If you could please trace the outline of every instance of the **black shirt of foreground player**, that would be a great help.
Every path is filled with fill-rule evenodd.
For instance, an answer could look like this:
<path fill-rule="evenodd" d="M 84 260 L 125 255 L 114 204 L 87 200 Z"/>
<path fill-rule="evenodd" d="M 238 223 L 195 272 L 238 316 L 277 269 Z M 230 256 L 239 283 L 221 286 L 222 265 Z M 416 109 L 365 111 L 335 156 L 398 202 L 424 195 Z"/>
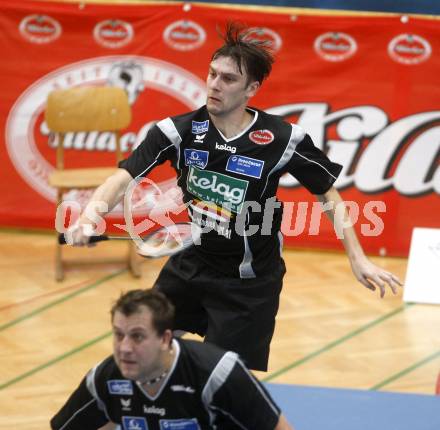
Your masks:
<path fill-rule="evenodd" d="M 243 365 L 236 353 L 223 351 L 215 346 L 188 340 L 172 340 L 173 349 L 177 352 L 171 369 L 158 392 L 152 398 L 137 382 L 124 378 L 115 363 L 112 355 L 91 369 L 65 405 L 51 421 L 51 427 L 55 430 L 95 430 L 104 425 L 109 421 L 120 424 L 124 430 L 189 430 L 214 429 L 217 422 L 222 422 L 221 428 L 241 428 L 256 430 L 273 430 L 278 423 L 280 411 L 264 388 Z"/>

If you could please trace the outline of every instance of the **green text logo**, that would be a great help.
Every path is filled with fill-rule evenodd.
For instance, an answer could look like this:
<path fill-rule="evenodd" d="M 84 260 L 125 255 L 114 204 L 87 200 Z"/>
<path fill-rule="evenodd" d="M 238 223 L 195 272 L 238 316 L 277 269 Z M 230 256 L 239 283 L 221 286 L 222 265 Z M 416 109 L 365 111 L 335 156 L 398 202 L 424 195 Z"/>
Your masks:
<path fill-rule="evenodd" d="M 230 176 L 207 170 L 201 170 L 191 166 L 188 173 L 187 184 L 188 191 L 202 200 L 212 202 L 218 205 L 226 207 L 233 212 L 240 213 L 248 185 L 248 181 L 235 178 Z"/>

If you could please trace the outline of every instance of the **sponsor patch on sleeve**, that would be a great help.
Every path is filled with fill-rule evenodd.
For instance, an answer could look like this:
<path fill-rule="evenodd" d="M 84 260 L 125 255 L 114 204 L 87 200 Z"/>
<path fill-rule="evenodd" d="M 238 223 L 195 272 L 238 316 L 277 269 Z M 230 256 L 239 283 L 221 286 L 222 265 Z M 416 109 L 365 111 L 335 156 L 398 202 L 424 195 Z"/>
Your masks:
<path fill-rule="evenodd" d="M 166 420 L 160 419 L 160 430 L 200 430 L 200 427 L 196 418 L 190 419 L 174 419 Z"/>
<path fill-rule="evenodd" d="M 209 120 L 203 121 L 201 122 L 192 120 L 192 134 L 200 134 L 205 133 L 208 131 L 209 127 Z"/>
<path fill-rule="evenodd" d="M 128 380 L 108 380 L 107 383 L 108 389 L 110 394 L 123 395 L 132 395 L 133 393 L 133 389 L 132 382 Z"/>
<path fill-rule="evenodd" d="M 188 166 L 195 166 L 199 168 L 204 169 L 208 163 L 209 153 L 208 151 L 189 149 L 188 148 L 184 150 L 185 160 L 185 165 Z"/>
<path fill-rule="evenodd" d="M 264 165 L 264 161 L 252 158 L 239 155 L 231 155 L 228 160 L 226 167 L 226 171 L 241 174 L 249 177 L 253 177 L 259 179 L 261 178 L 262 172 Z"/>
<path fill-rule="evenodd" d="M 123 430 L 148 430 L 147 420 L 143 417 L 139 417 L 123 416 L 122 419 Z"/>

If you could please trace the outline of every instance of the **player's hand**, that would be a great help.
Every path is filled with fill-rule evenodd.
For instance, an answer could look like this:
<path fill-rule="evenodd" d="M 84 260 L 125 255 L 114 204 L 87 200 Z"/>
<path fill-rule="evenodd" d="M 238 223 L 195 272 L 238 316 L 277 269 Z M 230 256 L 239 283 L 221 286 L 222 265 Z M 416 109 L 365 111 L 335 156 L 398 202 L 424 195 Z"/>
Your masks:
<path fill-rule="evenodd" d="M 96 243 L 89 243 L 90 236 L 94 235 L 93 234 L 93 230 L 91 224 L 85 224 L 78 221 L 68 228 L 64 234 L 66 241 L 69 245 L 76 246 L 86 246 L 91 247 L 96 246 Z"/>
<path fill-rule="evenodd" d="M 383 269 L 373 263 L 365 257 L 359 261 L 351 262 L 352 269 L 355 276 L 365 287 L 373 291 L 379 288 L 380 292 L 380 297 L 383 298 L 385 294 L 387 284 L 393 293 L 393 294 L 397 294 L 398 288 L 403 285 L 399 278 L 390 272 Z"/>

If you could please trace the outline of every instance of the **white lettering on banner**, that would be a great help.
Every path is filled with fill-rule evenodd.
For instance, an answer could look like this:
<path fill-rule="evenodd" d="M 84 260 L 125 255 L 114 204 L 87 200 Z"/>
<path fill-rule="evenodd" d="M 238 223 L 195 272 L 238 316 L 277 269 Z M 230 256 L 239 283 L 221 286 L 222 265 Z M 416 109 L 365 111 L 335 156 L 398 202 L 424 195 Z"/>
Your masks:
<path fill-rule="evenodd" d="M 76 132 L 78 133 L 69 132 L 65 134 L 64 143 L 64 148 L 80 151 L 99 151 L 114 152 L 116 147 L 115 139 L 113 133 L 103 132 L 94 132 Z M 151 121 L 144 125 L 137 134 L 133 132 L 128 132 L 122 135 L 120 139 L 121 151 L 124 152 L 130 152 L 137 148 L 144 139 L 149 130 L 157 121 Z M 41 136 L 49 136 L 50 132 L 45 121 L 42 121 L 40 128 Z M 49 139 L 49 146 L 52 148 L 56 148 L 59 143 L 59 138 L 57 134 L 54 139 Z"/>
<path fill-rule="evenodd" d="M 440 171 L 438 164 L 440 110 L 418 112 L 390 123 L 386 112 L 375 106 L 356 106 L 331 112 L 328 103 L 301 103 L 273 106 L 268 112 L 286 117 L 298 115 L 298 124 L 306 130 L 319 148 L 326 149 L 328 157 L 344 166 L 335 186 L 340 188 L 355 186 L 362 192 L 379 193 L 391 188 L 404 195 L 413 196 L 434 192 L 440 193 Z M 48 94 L 53 89 L 97 84 L 102 85 L 106 80 L 111 84 L 123 82 L 119 75 L 122 70 L 131 72 L 132 82 L 170 94 L 185 104 L 189 110 L 197 109 L 206 101 L 205 83 L 190 73 L 169 63 L 151 58 L 130 55 L 126 56 L 107 56 L 74 63 L 55 70 L 34 83 L 22 93 L 10 111 L 5 128 L 7 151 L 15 168 L 27 184 L 49 201 L 56 201 L 56 192 L 48 183 L 47 177 L 55 168 L 40 152 L 35 138 L 38 132 L 40 139 L 49 134 L 46 124 L 42 122 L 39 130 L 34 129 L 39 122 L 34 119 L 40 115 Z M 114 140 L 106 133 L 91 132 L 67 135 L 65 145 L 74 151 L 115 151 Z M 145 124 L 134 124 L 132 130 L 122 135 L 122 148 L 124 152 L 135 149 L 144 138 L 147 131 L 155 122 L 151 121 Z M 279 185 L 286 187 L 294 187 L 299 184 L 294 178 L 283 177 Z M 234 153 L 238 150 L 232 145 L 216 143 L 217 149 Z M 327 128 L 336 126 L 337 137 L 328 139 Z M 138 89 L 132 91 L 128 89 L 129 93 L 141 100 L 145 95 Z M 201 141 L 205 131 L 200 131 L 194 138 Z M 54 139 L 50 144 L 54 147 L 59 143 Z M 143 77 L 134 79 L 139 71 Z"/>
<path fill-rule="evenodd" d="M 413 195 L 424 193 L 433 190 L 440 193 L 440 171 L 437 164 L 437 170 L 431 179 L 427 176 L 438 157 L 440 147 L 440 126 L 424 132 L 417 137 L 406 150 L 399 162 L 393 177 L 386 178 L 388 172 L 392 166 L 392 162 L 398 154 L 401 146 L 413 132 L 417 131 L 425 124 L 435 120 L 440 120 L 440 113 L 416 114 L 393 123 L 373 139 L 365 150 L 357 166 L 355 184 L 363 192 L 375 192 L 384 190 L 392 186 L 402 194 Z"/>
<path fill-rule="evenodd" d="M 440 194 L 440 172 L 438 161 L 440 146 L 440 127 L 434 123 L 440 121 L 440 111 L 433 111 L 414 114 L 400 119 L 390 124 L 385 112 L 374 106 L 359 106 L 328 113 L 329 106 L 325 102 L 283 105 L 271 108 L 267 112 L 287 117 L 299 114 L 298 124 L 308 132 L 318 148 L 323 149 L 327 142 L 327 154 L 332 161 L 341 163 L 344 167 L 335 185 L 339 188 L 355 185 L 361 192 L 378 193 L 393 187 L 400 194 L 414 196 L 434 191 Z M 336 130 L 341 140 L 330 140 L 326 142 L 326 128 L 336 123 Z M 286 187 L 294 187 L 298 185 L 298 180 L 286 175 L 280 180 L 280 185 Z M 370 139 L 368 146 L 357 156 L 366 137 Z M 353 166 L 358 157 L 357 166 Z M 395 174 L 389 174 L 393 169 Z"/>

